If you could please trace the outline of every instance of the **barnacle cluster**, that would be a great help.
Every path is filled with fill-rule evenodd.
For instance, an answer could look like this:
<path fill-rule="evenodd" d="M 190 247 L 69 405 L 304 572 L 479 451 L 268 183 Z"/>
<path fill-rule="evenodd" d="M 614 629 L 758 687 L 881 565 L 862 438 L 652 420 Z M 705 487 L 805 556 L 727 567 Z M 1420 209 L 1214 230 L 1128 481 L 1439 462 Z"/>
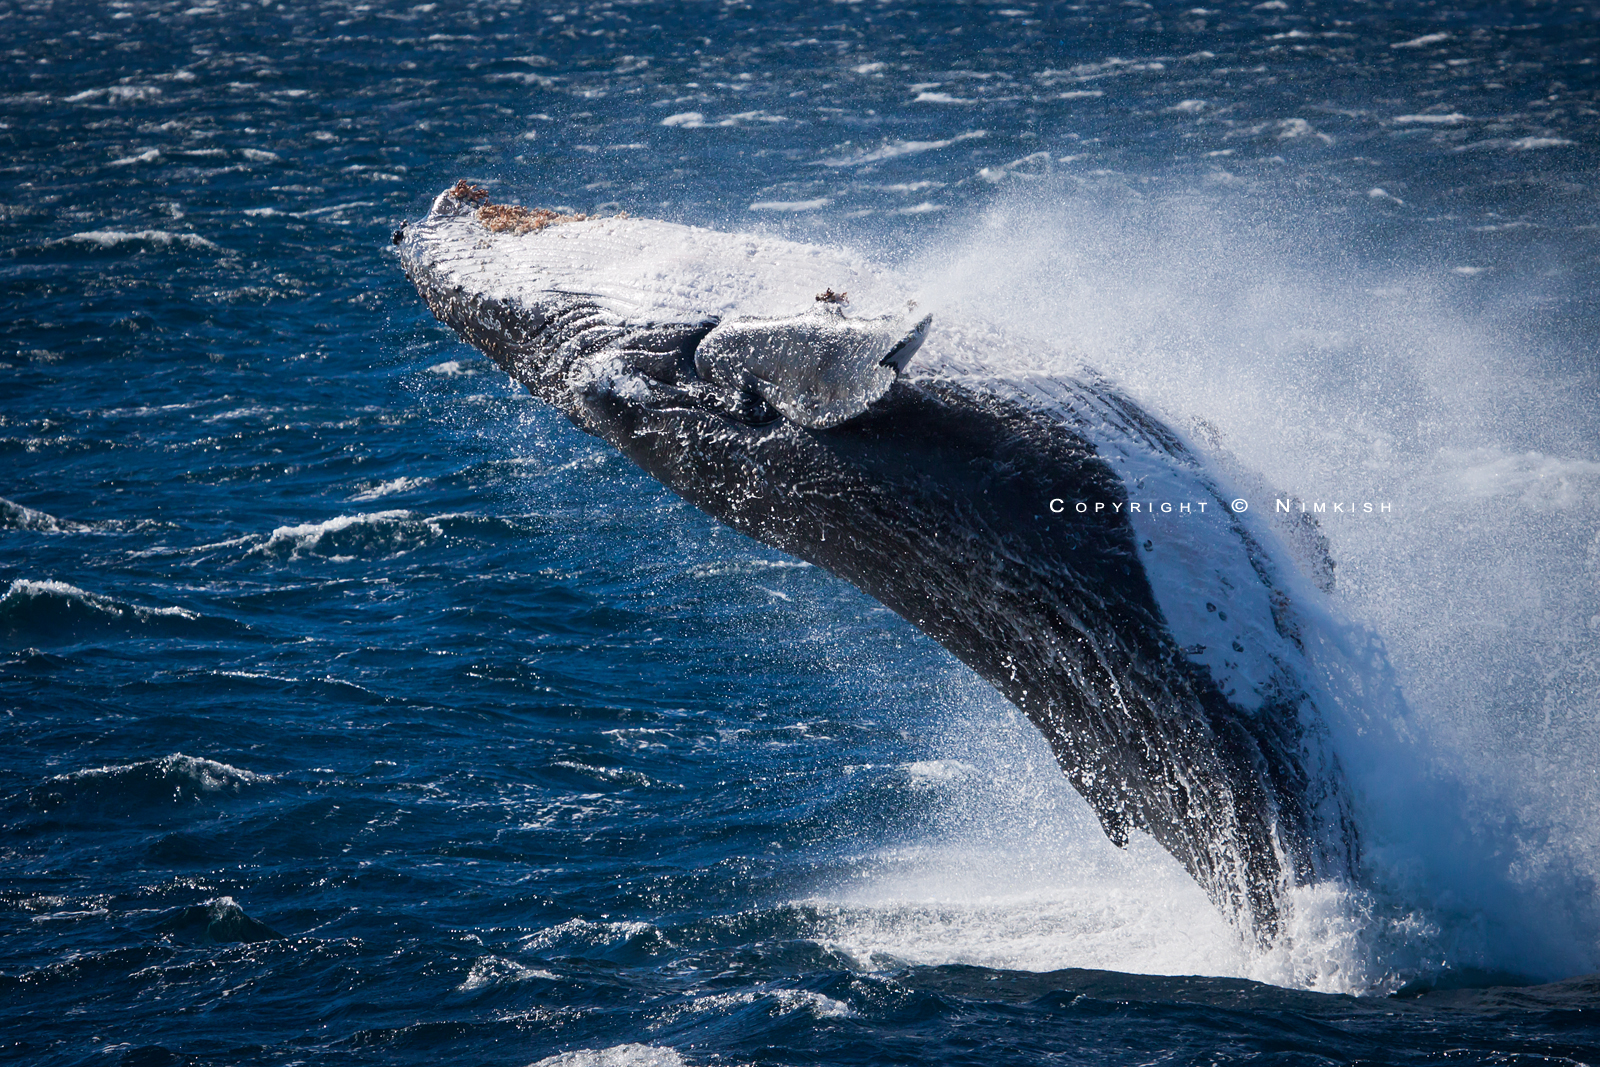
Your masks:
<path fill-rule="evenodd" d="M 493 232 L 512 232 L 519 235 L 542 229 L 552 223 L 587 220 L 588 216 L 584 214 L 568 215 L 542 208 L 531 209 L 518 205 L 507 205 L 486 203 L 477 210 L 477 219 Z"/>
<path fill-rule="evenodd" d="M 461 179 L 451 188 L 450 193 L 456 199 L 479 205 L 475 216 L 490 232 L 501 233 L 509 232 L 518 235 L 540 230 L 551 224 L 587 220 L 600 217 L 581 213 L 567 214 L 543 208 L 529 208 L 519 205 L 490 203 L 488 190 Z M 625 211 L 611 217 L 620 218 L 628 217 Z"/>

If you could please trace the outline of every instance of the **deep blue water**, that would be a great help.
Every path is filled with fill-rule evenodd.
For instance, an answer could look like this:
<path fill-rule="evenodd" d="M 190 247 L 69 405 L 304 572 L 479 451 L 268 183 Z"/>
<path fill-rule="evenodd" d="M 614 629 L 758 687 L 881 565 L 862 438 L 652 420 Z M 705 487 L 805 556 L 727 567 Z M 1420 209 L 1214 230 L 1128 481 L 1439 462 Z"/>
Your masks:
<path fill-rule="evenodd" d="M 1428 278 L 1427 298 L 1378 314 L 1339 298 L 1270 344 L 1248 299 L 1217 311 L 1205 343 L 1264 384 L 1373 399 L 1371 426 L 1282 430 L 1327 453 L 1370 431 L 1363 486 L 1416 499 L 1413 536 L 1332 529 L 1352 612 L 1384 632 L 1418 712 L 1507 798 L 1503 822 L 1558 828 L 1571 881 L 1573 915 L 1594 906 L 1597 570 L 1600 12 L 1593 4 L 904 4 L 0 3 L 4 82 L 0 89 L 0 538 L 0 1059 L 39 1064 L 535 1063 L 603 1063 L 1600 1063 L 1600 979 L 1508 959 L 1376 962 L 1363 997 L 1280 987 L 1246 959 L 1153 850 L 1110 851 L 1034 735 L 941 649 L 849 586 L 719 527 L 511 384 L 430 317 L 389 254 L 389 232 L 463 175 L 528 201 L 847 241 L 908 262 L 938 262 L 991 209 L 1058 221 L 1057 245 L 1095 245 L 1082 262 L 1244 263 L 1117 295 L 1121 308 L 1214 306 L 1241 273 L 1305 267 L 1264 297 L 1273 317 L 1301 315 L 1307 277 Z M 1493 360 L 1364 364 L 1318 358 L 1369 317 L 1496 341 Z M 1438 555 L 1401 594 L 1433 609 L 1398 610 L 1380 578 Z M 1256 453 L 1273 454 L 1272 434 L 1195 403 Z M 1518 370 L 1489 403 L 1471 389 L 1486 366 Z M 1389 469 L 1371 458 L 1409 450 L 1446 464 Z"/>

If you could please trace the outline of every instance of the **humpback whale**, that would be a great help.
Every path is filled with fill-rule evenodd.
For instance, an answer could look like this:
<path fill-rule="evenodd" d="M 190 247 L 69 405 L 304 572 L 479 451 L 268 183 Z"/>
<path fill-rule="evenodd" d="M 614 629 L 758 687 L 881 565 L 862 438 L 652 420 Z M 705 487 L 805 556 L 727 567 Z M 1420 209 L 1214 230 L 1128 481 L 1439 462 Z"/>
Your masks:
<path fill-rule="evenodd" d="M 1118 846 L 1143 830 L 1178 860 L 1248 940 L 1267 948 L 1284 932 L 1294 886 L 1354 879 L 1360 848 L 1349 797 L 1302 646 L 1302 621 L 1268 534 L 1246 524 L 1185 439 L 1097 375 L 998 374 L 985 363 L 986 328 L 920 314 L 907 279 L 838 249 L 625 216 L 596 219 L 491 203 L 487 192 L 463 181 L 436 197 L 428 214 L 393 235 L 403 269 L 435 316 L 583 430 L 604 439 L 683 498 L 746 535 L 817 565 L 860 588 L 928 634 L 1015 704 L 1042 731 L 1065 774 Z"/>

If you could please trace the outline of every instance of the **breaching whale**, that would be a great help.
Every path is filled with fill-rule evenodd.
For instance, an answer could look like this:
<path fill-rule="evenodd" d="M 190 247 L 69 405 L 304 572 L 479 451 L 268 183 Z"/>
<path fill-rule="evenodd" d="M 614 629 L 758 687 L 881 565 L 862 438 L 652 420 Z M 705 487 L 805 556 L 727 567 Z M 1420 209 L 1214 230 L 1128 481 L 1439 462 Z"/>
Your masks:
<path fill-rule="evenodd" d="M 970 324 L 940 324 L 912 307 L 904 280 L 836 249 L 624 216 L 594 219 L 491 203 L 485 191 L 461 181 L 437 197 L 427 216 L 394 234 L 403 268 L 436 317 L 585 431 L 604 439 L 689 502 L 752 538 L 811 562 L 852 583 L 927 633 L 1007 697 L 1043 732 L 1064 772 L 1118 846 L 1144 830 L 1178 860 L 1247 937 L 1266 947 L 1283 931 L 1292 886 L 1353 878 L 1360 850 L 1347 789 L 1313 690 L 1293 600 L 1261 533 L 1246 526 L 1184 439 L 1101 378 L 995 374 L 981 358 L 992 339 Z"/>

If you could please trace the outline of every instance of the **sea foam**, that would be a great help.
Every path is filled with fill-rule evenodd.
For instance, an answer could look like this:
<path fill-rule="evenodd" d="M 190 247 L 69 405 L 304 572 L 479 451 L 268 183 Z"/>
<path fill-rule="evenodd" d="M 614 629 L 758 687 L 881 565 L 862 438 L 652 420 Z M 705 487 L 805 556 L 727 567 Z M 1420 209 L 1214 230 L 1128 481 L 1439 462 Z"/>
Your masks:
<path fill-rule="evenodd" d="M 252 552 L 288 560 L 296 560 L 308 557 L 323 557 L 335 562 L 347 562 L 360 556 L 383 557 L 404 554 L 444 536 L 437 519 L 423 517 L 406 510 L 387 511 L 340 516 L 320 522 L 278 527 Z"/>
<path fill-rule="evenodd" d="M 206 758 L 175 753 L 158 758 L 89 768 L 52 777 L 33 789 L 30 796 L 31 805 L 40 810 L 54 810 L 64 806 L 84 804 L 96 810 L 114 813 L 127 806 L 164 806 L 237 793 L 249 786 L 272 781 L 272 777 Z"/>
<path fill-rule="evenodd" d="M 1386 988 L 1413 975 L 1467 969 L 1550 979 L 1600 968 L 1600 918 L 1588 886 L 1600 879 L 1600 785 L 1589 769 L 1600 738 L 1595 686 L 1600 465 L 1579 382 L 1549 381 L 1563 338 L 1475 317 L 1440 276 L 1359 268 L 1302 244 L 1295 221 L 1266 209 L 1193 194 L 1128 200 L 1042 185 L 1004 196 L 986 216 L 956 221 L 910 269 L 929 279 L 921 294 L 929 305 L 993 327 L 985 348 L 990 371 L 1018 380 L 1095 369 L 1173 426 L 1212 469 L 1252 469 L 1271 494 L 1250 501 L 1249 524 L 1272 499 L 1375 502 L 1388 507 L 1317 515 L 1333 561 L 1331 597 L 1306 577 L 1287 576 L 1306 621 L 1334 739 L 1362 818 L 1363 890 L 1310 892 L 1296 904 L 1289 937 L 1275 955 L 1244 959 L 1216 948 L 1206 969 L 1319 988 Z M 1136 971 L 1147 966 L 1130 956 L 1111 965 Z"/>
<path fill-rule="evenodd" d="M 683 1067 L 685 1060 L 674 1050 L 668 1047 L 631 1043 L 602 1049 L 569 1051 L 536 1061 L 531 1067 Z"/>

